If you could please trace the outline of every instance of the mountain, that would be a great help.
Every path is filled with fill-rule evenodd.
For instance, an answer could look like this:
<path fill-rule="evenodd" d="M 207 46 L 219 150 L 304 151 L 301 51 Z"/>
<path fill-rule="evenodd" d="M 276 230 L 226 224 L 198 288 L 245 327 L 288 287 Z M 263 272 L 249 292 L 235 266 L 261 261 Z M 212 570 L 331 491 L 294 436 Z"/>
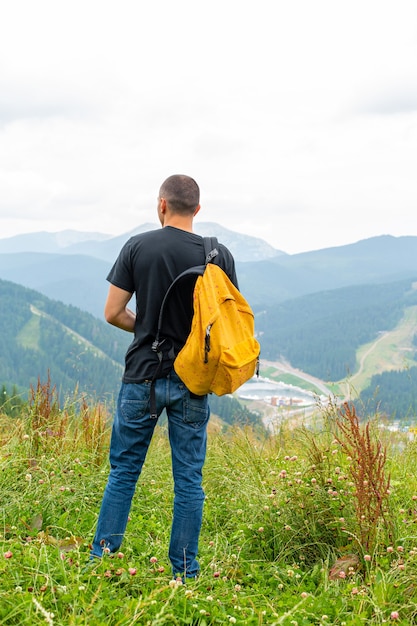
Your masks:
<path fill-rule="evenodd" d="M 97 233 L 85 233 L 74 231 L 64 231 L 56 233 L 43 232 L 19 235 L 10 238 L 0 239 L 0 254 L 24 252 L 39 252 L 58 253 L 72 255 L 86 255 L 113 263 L 124 243 L 131 237 L 137 234 L 158 228 L 158 224 L 146 223 L 133 230 L 116 237 Z M 282 251 L 277 250 L 261 239 L 232 231 L 215 223 L 203 222 L 195 224 L 195 232 L 203 236 L 215 236 L 229 248 L 237 261 L 256 261 L 286 254 Z"/>
<path fill-rule="evenodd" d="M 197 227 L 202 234 L 213 233 L 234 251 L 240 288 L 254 309 L 260 311 L 290 299 L 313 293 L 350 286 L 383 283 L 417 277 L 417 237 L 394 237 L 385 235 L 364 240 L 348 245 L 291 255 L 275 250 L 262 240 L 230 231 L 216 224 L 202 223 Z M 101 319 L 103 307 L 108 288 L 106 277 L 122 245 L 134 234 L 153 228 L 154 224 L 145 224 L 137 229 L 118 237 L 79 241 L 60 248 L 60 252 L 29 252 L 39 246 L 38 234 L 0 240 L 0 278 L 12 281 L 37 290 L 51 298 L 82 308 Z M 13 239 L 19 249 L 23 246 L 21 237 L 25 237 L 24 242 L 28 252 L 7 252 Z M 56 234 L 51 238 L 56 242 Z"/>
<path fill-rule="evenodd" d="M 58 232 L 52 233 L 44 231 L 32 233 L 28 233 L 6 238 L 0 239 L 0 253 L 38 252 L 49 253 L 60 253 L 74 245 L 84 242 L 103 242 L 113 236 L 101 233 L 83 232 L 71 230 L 65 230 Z"/>
<path fill-rule="evenodd" d="M 7 280 L 38 291 L 48 297 L 79 308 L 92 314 L 99 319 L 103 319 L 103 310 L 108 288 L 106 277 L 111 267 L 110 263 L 90 256 L 32 252 L 23 252 L 11 254 L 0 254 L 0 279 Z"/>
<path fill-rule="evenodd" d="M 0 375 L 0 383 L 9 386 L 16 386 L 23 391 L 28 389 L 30 385 L 36 387 L 38 377 L 45 382 L 49 372 L 52 383 L 57 387 L 62 400 L 72 396 L 76 390 L 102 401 L 112 400 L 120 384 L 123 359 L 131 336 L 97 319 L 90 314 L 73 307 L 51 300 L 39 293 L 7 281 L 0 280 Z"/>

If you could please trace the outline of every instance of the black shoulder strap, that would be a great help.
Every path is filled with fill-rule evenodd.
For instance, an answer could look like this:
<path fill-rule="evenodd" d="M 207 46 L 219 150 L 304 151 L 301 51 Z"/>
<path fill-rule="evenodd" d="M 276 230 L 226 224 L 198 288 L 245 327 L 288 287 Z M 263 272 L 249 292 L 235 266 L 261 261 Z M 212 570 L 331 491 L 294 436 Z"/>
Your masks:
<path fill-rule="evenodd" d="M 208 263 L 213 262 L 214 258 L 219 254 L 218 247 L 218 240 L 214 237 L 203 237 L 205 260 L 204 265 L 193 266 L 184 271 L 175 278 L 167 290 L 162 302 L 159 314 L 156 337 L 152 344 L 152 349 L 158 356 L 159 362 L 151 382 L 150 411 L 151 418 L 157 419 L 154 383 L 162 370 L 162 346 L 165 340 L 161 338 L 161 332 L 164 313 L 168 299 L 176 286 L 184 277 L 192 275 L 198 276 L 203 275 L 205 268 Z"/>

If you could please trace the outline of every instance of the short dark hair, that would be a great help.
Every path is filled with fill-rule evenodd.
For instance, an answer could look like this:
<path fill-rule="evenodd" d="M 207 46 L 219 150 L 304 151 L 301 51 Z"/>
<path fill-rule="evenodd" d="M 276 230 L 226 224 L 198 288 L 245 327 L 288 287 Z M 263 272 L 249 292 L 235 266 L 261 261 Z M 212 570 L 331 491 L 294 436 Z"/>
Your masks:
<path fill-rule="evenodd" d="M 184 215 L 193 214 L 199 204 L 200 198 L 200 193 L 199 186 L 193 178 L 185 175 L 172 175 L 165 180 L 162 184 L 159 193 L 159 197 L 165 199 L 172 212 Z"/>

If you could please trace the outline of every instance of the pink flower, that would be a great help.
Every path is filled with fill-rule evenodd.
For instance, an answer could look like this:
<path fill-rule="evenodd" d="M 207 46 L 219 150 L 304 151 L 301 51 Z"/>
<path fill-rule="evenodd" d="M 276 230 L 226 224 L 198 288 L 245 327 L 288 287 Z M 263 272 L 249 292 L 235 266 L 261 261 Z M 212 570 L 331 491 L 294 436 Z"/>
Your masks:
<path fill-rule="evenodd" d="M 387 553 L 392 553 L 394 549 L 393 548 L 392 546 L 388 546 L 387 549 Z"/>
<path fill-rule="evenodd" d="M 398 620 L 399 618 L 399 613 L 396 611 L 392 611 L 390 616 L 392 620 Z"/>
<path fill-rule="evenodd" d="M 124 558 L 124 554 L 122 552 L 118 552 L 117 557 L 121 559 Z"/>
<path fill-rule="evenodd" d="M 10 550 L 4 553 L 4 558 L 8 559 L 12 558 L 13 554 Z"/>
<path fill-rule="evenodd" d="M 219 578 L 220 576 L 220 572 L 216 571 L 216 573 L 215 571 L 213 575 L 215 578 Z"/>
<path fill-rule="evenodd" d="M 367 554 L 365 555 L 364 556 L 364 560 L 369 562 L 370 560 L 371 562 L 371 556 Z"/>
<path fill-rule="evenodd" d="M 138 570 L 134 567 L 132 567 L 128 569 L 128 573 L 132 576 L 136 575 L 137 571 Z"/>
<path fill-rule="evenodd" d="M 346 578 L 346 574 L 342 569 L 339 573 L 339 577 L 340 579 L 344 579 Z"/>
<path fill-rule="evenodd" d="M 150 563 L 155 564 L 157 561 L 158 560 L 157 557 L 153 556 L 150 559 Z"/>

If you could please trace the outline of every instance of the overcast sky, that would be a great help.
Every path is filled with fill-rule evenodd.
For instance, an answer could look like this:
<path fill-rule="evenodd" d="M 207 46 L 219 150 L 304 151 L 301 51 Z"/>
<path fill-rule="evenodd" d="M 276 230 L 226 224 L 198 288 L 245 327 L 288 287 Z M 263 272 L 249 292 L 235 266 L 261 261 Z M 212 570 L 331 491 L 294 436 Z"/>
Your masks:
<path fill-rule="evenodd" d="M 411 0 L 213 0 L 9 0 L 0 8 L 0 238 L 38 230 L 58 231 L 66 229 L 122 234 L 146 222 L 156 222 L 156 200 L 160 184 L 170 174 L 183 173 L 193 176 L 200 185 L 202 210 L 196 220 L 216 222 L 230 229 L 260 237 L 277 248 L 290 253 L 341 245 L 382 234 L 417 236 L 417 1 Z"/>

